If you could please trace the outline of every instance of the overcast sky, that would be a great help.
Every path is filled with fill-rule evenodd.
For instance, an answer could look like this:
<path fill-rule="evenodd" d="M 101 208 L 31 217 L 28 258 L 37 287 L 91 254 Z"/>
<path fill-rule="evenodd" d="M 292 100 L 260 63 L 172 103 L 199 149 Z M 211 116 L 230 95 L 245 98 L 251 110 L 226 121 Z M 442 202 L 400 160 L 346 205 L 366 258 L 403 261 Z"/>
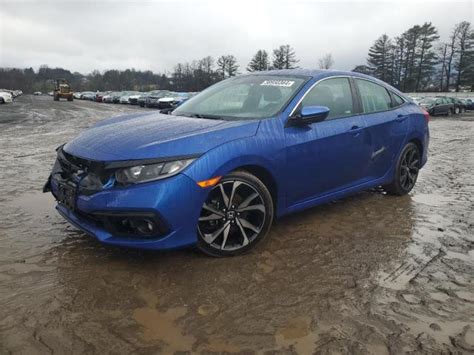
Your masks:
<path fill-rule="evenodd" d="M 0 0 L 0 67 L 32 67 L 36 69 L 43 63 L 51 67 L 61 67 L 85 73 L 97 70 L 131 68 L 161 72 L 171 71 L 176 63 L 190 61 L 210 55 L 216 58 L 223 54 L 232 54 L 236 56 L 243 72 L 252 55 L 259 49 L 265 49 L 270 53 L 278 45 L 287 43 L 294 47 L 301 67 L 316 68 L 318 59 L 326 53 L 332 53 L 336 69 L 349 70 L 358 64 L 364 64 L 368 49 L 375 39 L 384 32 L 393 37 L 414 25 L 429 21 L 437 27 L 442 39 L 447 39 L 454 24 L 463 20 L 473 22 L 474 16 L 473 1 L 382 1 L 372 2 L 360 1 L 344 2 L 235 0 L 231 1 L 182 0 L 168 1 L 39 1 Z"/>

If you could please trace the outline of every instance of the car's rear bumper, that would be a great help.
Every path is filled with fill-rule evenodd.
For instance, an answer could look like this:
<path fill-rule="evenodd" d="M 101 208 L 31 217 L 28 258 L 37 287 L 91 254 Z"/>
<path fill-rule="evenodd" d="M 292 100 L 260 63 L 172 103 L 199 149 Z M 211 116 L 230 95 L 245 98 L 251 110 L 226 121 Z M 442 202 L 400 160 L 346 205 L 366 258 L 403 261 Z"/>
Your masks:
<path fill-rule="evenodd" d="M 81 195 L 77 196 L 74 211 L 61 204 L 56 205 L 58 212 L 73 225 L 106 244 L 143 249 L 171 249 L 183 247 L 195 244 L 197 240 L 197 223 L 202 205 L 206 197 L 207 191 L 201 188 L 191 179 L 185 175 L 180 174 L 171 178 L 149 183 L 134 185 L 129 187 L 108 189 L 89 196 Z M 114 224 L 118 215 L 120 218 L 141 216 L 143 215 L 152 216 L 158 221 L 160 233 L 152 236 L 141 236 L 118 232 L 107 218 L 114 215 Z M 51 187 L 53 195 L 58 196 L 58 183 L 52 178 Z"/>

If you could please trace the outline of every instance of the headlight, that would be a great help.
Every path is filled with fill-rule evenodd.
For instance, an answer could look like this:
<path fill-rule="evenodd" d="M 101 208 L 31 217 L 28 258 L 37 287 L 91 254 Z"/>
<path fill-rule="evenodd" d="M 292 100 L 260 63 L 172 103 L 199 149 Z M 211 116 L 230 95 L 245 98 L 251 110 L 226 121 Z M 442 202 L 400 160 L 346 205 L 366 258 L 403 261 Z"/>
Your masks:
<path fill-rule="evenodd" d="M 147 182 L 166 178 L 177 174 L 194 161 L 194 159 L 188 159 L 184 160 L 180 160 L 155 164 L 135 166 L 118 170 L 115 173 L 116 181 L 121 184 L 133 184 Z"/>

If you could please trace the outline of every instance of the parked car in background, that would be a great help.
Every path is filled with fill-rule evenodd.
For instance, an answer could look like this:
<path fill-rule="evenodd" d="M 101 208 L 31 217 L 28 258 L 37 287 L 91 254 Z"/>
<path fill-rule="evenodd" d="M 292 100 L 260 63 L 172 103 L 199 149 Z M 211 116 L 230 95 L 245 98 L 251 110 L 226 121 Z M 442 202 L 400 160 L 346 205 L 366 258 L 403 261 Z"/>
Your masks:
<path fill-rule="evenodd" d="M 429 140 L 428 114 L 396 89 L 381 81 L 361 73 L 323 70 L 277 70 L 243 75 L 219 82 L 184 103 L 172 112 L 173 117 L 156 113 L 137 113 L 100 122 L 57 150 L 57 159 L 44 191 L 51 191 L 58 202 L 57 210 L 67 221 L 106 244 L 147 249 L 171 249 L 195 245 L 203 252 L 213 256 L 229 256 L 241 254 L 250 250 L 266 237 L 275 218 L 335 200 L 366 189 L 382 186 L 388 193 L 399 196 L 408 194 L 416 184 L 419 170 L 426 164 Z"/>
<path fill-rule="evenodd" d="M 116 104 L 120 103 L 120 99 L 124 94 L 124 92 L 120 91 L 118 92 L 117 92 L 113 95 L 112 99 L 112 103 Z"/>
<path fill-rule="evenodd" d="M 98 102 L 103 102 L 103 97 L 111 92 L 109 91 L 105 91 L 107 92 L 97 92 L 96 94 L 95 101 Z"/>
<path fill-rule="evenodd" d="M 446 97 L 447 101 L 453 104 L 454 110 L 453 108 L 453 113 L 457 115 L 462 113 L 465 112 L 465 106 L 461 101 L 460 99 L 452 97 Z"/>
<path fill-rule="evenodd" d="M 91 91 L 84 91 L 86 92 L 82 92 L 80 96 L 80 99 L 83 100 L 95 101 L 95 99 L 96 93 Z"/>
<path fill-rule="evenodd" d="M 139 94 L 138 92 L 134 91 L 124 91 L 120 97 L 120 101 L 118 101 L 122 104 L 127 104 L 131 103 L 129 101 L 130 97 L 135 95 Z"/>
<path fill-rule="evenodd" d="M 171 96 L 162 98 L 158 100 L 157 108 L 158 107 L 159 109 L 163 109 L 176 108 L 177 107 L 186 101 L 191 97 L 191 93 L 173 93 Z"/>
<path fill-rule="evenodd" d="M 432 116 L 440 115 L 444 115 L 451 116 L 454 112 L 454 104 L 449 101 L 446 97 L 428 97 L 430 98 L 425 98 L 421 101 L 419 105 L 428 112 Z"/>
<path fill-rule="evenodd" d="M 138 93 L 131 95 L 130 95 L 128 100 L 130 105 L 138 105 L 138 101 L 141 96 L 145 94 L 141 92 L 138 92 Z"/>
<path fill-rule="evenodd" d="M 145 106 L 149 108 L 159 107 L 158 106 L 158 101 L 162 98 L 167 97 L 171 97 L 174 93 L 170 91 L 164 90 L 159 90 L 146 97 L 145 102 Z"/>
<path fill-rule="evenodd" d="M 11 91 L 13 98 L 15 98 L 22 95 L 23 94 L 22 90 L 12 90 L 12 93 Z"/>
<path fill-rule="evenodd" d="M 113 103 L 113 100 L 114 96 L 118 94 L 118 92 L 113 91 L 104 95 L 102 99 L 102 102 L 107 103 Z"/>
<path fill-rule="evenodd" d="M 36 96 L 42 95 L 42 92 L 40 91 L 36 91 L 32 94 Z"/>
<path fill-rule="evenodd" d="M 12 103 L 13 101 L 13 96 L 10 92 L 4 91 L 0 91 L 0 104 Z"/>
<path fill-rule="evenodd" d="M 474 110 L 474 100 L 470 98 L 461 99 L 461 101 L 464 103 L 466 111 L 467 110 Z"/>
<path fill-rule="evenodd" d="M 165 92 L 169 92 L 165 90 L 154 90 L 141 94 L 138 100 L 138 105 L 139 103 L 140 107 L 145 107 L 146 105 L 147 99 L 152 97 L 156 97 L 160 95 L 160 93 Z"/>
<path fill-rule="evenodd" d="M 74 92 L 73 96 L 75 100 L 76 99 L 80 99 L 81 97 L 82 92 Z"/>

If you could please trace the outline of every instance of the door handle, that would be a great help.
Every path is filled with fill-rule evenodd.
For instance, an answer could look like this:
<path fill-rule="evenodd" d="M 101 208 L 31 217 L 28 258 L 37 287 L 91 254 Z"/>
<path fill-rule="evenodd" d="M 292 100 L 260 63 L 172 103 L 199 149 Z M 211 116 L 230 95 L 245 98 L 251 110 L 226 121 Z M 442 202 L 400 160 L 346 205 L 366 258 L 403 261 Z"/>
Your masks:
<path fill-rule="evenodd" d="M 402 122 L 406 120 L 409 116 L 410 115 L 405 115 L 399 114 L 396 119 L 397 122 Z"/>
<path fill-rule="evenodd" d="M 353 126 L 352 126 L 350 130 L 348 132 L 353 135 L 357 136 L 363 129 L 364 128 L 356 125 L 355 125 Z"/>

